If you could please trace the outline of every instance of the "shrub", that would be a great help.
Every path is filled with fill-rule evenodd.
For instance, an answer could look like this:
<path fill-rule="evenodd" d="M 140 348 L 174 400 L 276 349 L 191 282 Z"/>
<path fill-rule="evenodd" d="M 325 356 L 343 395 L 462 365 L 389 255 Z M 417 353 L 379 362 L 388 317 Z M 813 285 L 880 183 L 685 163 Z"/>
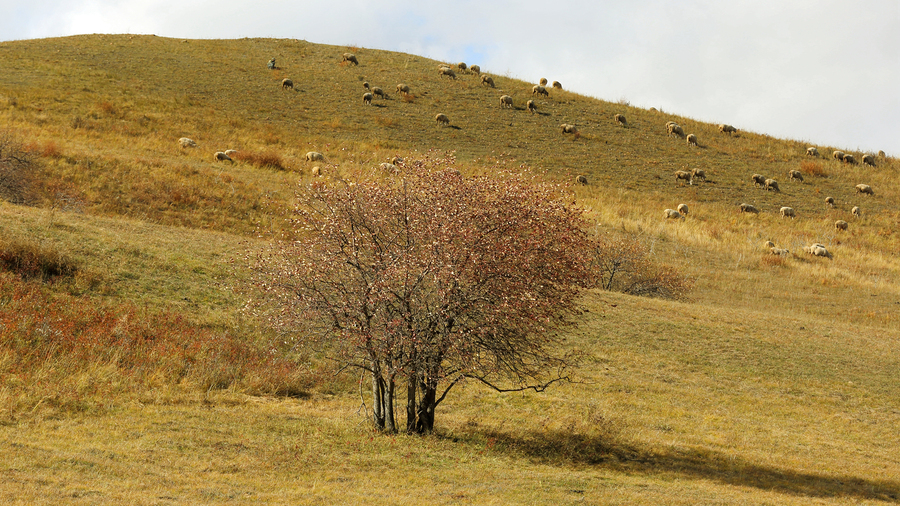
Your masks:
<path fill-rule="evenodd" d="M 683 299 L 693 287 L 693 280 L 683 275 L 674 268 L 658 264 L 650 258 L 650 249 L 648 245 L 636 237 L 617 237 L 601 236 L 596 239 L 594 250 L 593 269 L 597 286 L 605 290 L 618 291 L 626 294 L 674 299 Z"/>
<path fill-rule="evenodd" d="M 818 162 L 807 160 L 800 162 L 800 170 L 803 174 L 808 175 L 819 177 L 827 177 L 827 175 L 822 164 Z"/>
<path fill-rule="evenodd" d="M 10 130 L 0 130 L 0 197 L 10 202 L 18 204 L 24 204 L 30 201 L 36 166 L 34 154 L 26 149 Z"/>
<path fill-rule="evenodd" d="M 48 248 L 32 241 L 21 241 L 0 239 L 0 271 L 7 271 L 18 275 L 23 279 L 39 279 L 43 281 L 50 281 L 57 278 L 74 276 L 78 270 L 77 264 L 54 249 Z"/>
<path fill-rule="evenodd" d="M 287 170 L 281 155 L 275 152 L 270 151 L 263 153 L 257 153 L 245 151 L 239 151 L 233 155 L 234 159 L 262 168 L 271 168 L 281 170 Z"/>

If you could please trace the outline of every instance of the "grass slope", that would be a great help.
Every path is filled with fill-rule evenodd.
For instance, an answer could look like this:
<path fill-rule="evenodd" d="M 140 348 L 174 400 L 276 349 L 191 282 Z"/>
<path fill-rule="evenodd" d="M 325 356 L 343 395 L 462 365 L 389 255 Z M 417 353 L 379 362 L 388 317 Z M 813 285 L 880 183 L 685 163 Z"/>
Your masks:
<path fill-rule="evenodd" d="M 533 116 L 523 107 L 533 85 L 493 74 L 497 88 L 482 86 L 477 75 L 439 78 L 436 61 L 408 54 L 271 39 L 185 40 L 149 36 L 95 35 L 0 43 L 0 127 L 12 129 L 41 159 L 31 207 L 0 203 L 0 241 L 34 244 L 63 255 L 80 268 L 75 280 L 44 285 L 59 296 L 179 311 L 198 324 L 259 338 L 237 312 L 242 300 L 228 289 L 243 273 L 229 263 L 259 237 L 281 229 L 294 184 L 309 180 L 311 167 L 320 164 L 326 177 L 364 178 L 389 157 L 441 157 L 455 151 L 455 165 L 468 174 L 518 167 L 567 182 L 584 173 L 591 184 L 571 190 L 602 234 L 636 234 L 652 246 L 654 258 L 696 278 L 696 287 L 687 303 L 635 298 L 613 293 L 585 293 L 586 314 L 570 341 L 593 357 L 578 382 L 538 395 L 496 395 L 470 384 L 448 399 L 438 415 L 439 434 L 425 438 L 372 436 L 362 417 L 353 377 L 325 380 L 304 399 L 253 398 L 237 383 L 224 390 L 164 385 L 131 395 L 72 404 L 88 408 L 53 409 L 39 397 L 12 412 L 0 410 L 0 498 L 11 504 L 339 503 L 532 504 L 552 502 L 694 504 L 900 503 L 900 384 L 896 380 L 900 358 L 899 163 L 879 157 L 876 168 L 805 157 L 807 144 L 754 133 L 720 134 L 717 126 L 552 89 Z M 69 382 L 78 396 L 107 379 L 101 366 Z M 699 137 L 699 148 L 665 134 L 668 119 Z M 708 181 L 679 186 L 672 172 L 704 168 Z M 749 182 L 755 172 L 780 180 L 782 192 L 766 192 Z M 683 222 L 664 222 L 661 211 L 683 202 L 692 210 Z M 800 248 L 814 241 L 828 245 L 834 260 L 807 257 Z M 362 82 L 385 89 L 389 98 L 364 106 Z M 240 149 L 247 162 L 214 163 L 212 153 L 223 149 Z M 0 400 L 16 396 L 22 385 L 9 373 L 0 381 Z M 784 258 L 765 254 L 766 239 L 793 252 Z M 761 215 L 739 215 L 735 207 L 744 201 L 758 206 Z M 581 136 L 562 136 L 560 123 L 577 124 Z M 306 151 L 324 152 L 326 164 L 305 162 Z M 871 184 L 875 197 L 856 196 L 857 183 Z M 394 91 L 398 83 L 410 84 L 414 97 L 403 98 Z M 796 221 L 777 216 L 781 205 L 796 209 Z M 340 63 L 344 51 L 356 53 L 360 66 Z M 186 135 L 200 147 L 183 150 L 175 141 Z M 500 94 L 513 96 L 515 109 L 499 108 Z M 788 181 L 792 169 L 803 171 L 804 183 Z M 251 160 L 266 158 L 281 168 L 255 166 Z M 851 223 L 848 232 L 834 231 L 837 218 Z M 436 113 L 448 114 L 450 127 L 435 124 Z M 625 114 L 628 127 L 615 125 L 613 114 Z M 280 88 L 284 77 L 294 80 L 294 90 Z M 849 215 L 854 204 L 863 208 L 861 219 Z M 16 364 L 16 357 L 0 356 L 0 365 Z M 264 68 L 275 56 L 279 70 Z"/>

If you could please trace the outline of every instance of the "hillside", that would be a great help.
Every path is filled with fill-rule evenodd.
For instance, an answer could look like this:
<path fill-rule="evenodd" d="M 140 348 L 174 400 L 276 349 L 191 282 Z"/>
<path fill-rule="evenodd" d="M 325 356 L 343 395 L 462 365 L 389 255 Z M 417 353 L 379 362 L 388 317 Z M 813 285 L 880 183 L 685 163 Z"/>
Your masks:
<path fill-rule="evenodd" d="M 87 504 L 204 502 L 355 503 L 377 498 L 393 503 L 526 504 L 560 501 L 619 504 L 900 502 L 900 384 L 896 381 L 900 358 L 900 161 L 876 156 L 876 167 L 842 163 L 829 155 L 842 146 L 817 146 L 822 158 L 806 157 L 811 142 L 779 139 L 753 132 L 721 133 L 715 125 L 551 88 L 532 115 L 525 106 L 534 84 L 492 74 L 496 87 L 483 86 L 477 74 L 440 77 L 436 60 L 388 51 L 320 45 L 298 40 L 185 40 L 133 35 L 94 35 L 0 43 L 0 128 L 14 133 L 40 161 L 28 206 L 0 202 L 0 242 L 65 256 L 79 271 L 70 281 L 28 284 L 81 305 L 138 306 L 134 316 L 174 310 L 193 326 L 252 343 L 272 338 L 239 313 L 244 300 L 230 289 L 247 274 L 235 258 L 284 229 L 294 184 L 311 181 L 311 167 L 321 165 L 325 179 L 377 177 L 376 166 L 396 156 L 411 159 L 452 157 L 463 174 L 488 174 L 501 168 L 523 168 L 547 179 L 571 182 L 582 173 L 590 184 L 570 189 L 600 233 L 635 236 L 650 246 L 654 259 L 696 280 L 687 301 L 648 299 L 598 291 L 584 294 L 586 313 L 570 340 L 591 357 L 580 382 L 539 394 L 498 396 L 470 384 L 442 408 L 435 437 L 373 438 L 361 421 L 355 377 L 267 384 L 255 377 L 243 382 L 192 376 L 190 385 L 149 378 L 138 394 L 101 367 L 64 380 L 75 393 L 66 402 L 16 380 L 17 357 L 0 355 L 0 442 L 1 497 L 13 504 L 51 503 L 65 496 Z M 696 148 L 665 132 L 670 119 L 700 139 Z M 756 188 L 749 177 L 757 173 L 779 180 L 780 193 Z M 674 170 L 704 169 L 706 181 L 676 183 Z M 684 203 L 691 209 L 685 221 L 664 220 L 663 210 Z M 389 97 L 363 104 L 364 83 L 383 88 Z M 814 242 L 824 243 L 834 258 L 810 257 L 801 248 Z M 20 289 L 8 282 L 0 307 L 13 307 Z M 236 163 L 215 162 L 213 152 L 237 149 Z M 792 252 L 784 258 L 767 254 L 766 240 Z M 322 152 L 327 162 L 306 162 L 307 151 Z M 561 134 L 561 123 L 576 124 L 579 136 Z M 759 215 L 738 213 L 740 203 L 754 204 Z M 502 94 L 513 96 L 513 110 L 498 106 Z M 357 55 L 359 66 L 340 61 L 347 50 Z M 874 196 L 857 195 L 860 182 L 872 186 Z M 796 220 L 779 216 L 783 205 L 796 210 Z M 191 137 L 199 147 L 180 148 L 178 138 Z M 396 93 L 398 83 L 410 85 L 412 97 Z M 451 118 L 448 127 L 434 122 L 438 112 Z M 801 170 L 803 182 L 788 180 L 790 170 Z M 282 495 L 253 473 L 259 468 Z M 850 223 L 847 232 L 834 229 L 836 219 Z M 140 463 L 135 472 L 124 471 L 122 462 Z M 625 127 L 612 120 L 617 112 L 628 119 Z M 4 325 L 26 325 L 12 314 Z"/>

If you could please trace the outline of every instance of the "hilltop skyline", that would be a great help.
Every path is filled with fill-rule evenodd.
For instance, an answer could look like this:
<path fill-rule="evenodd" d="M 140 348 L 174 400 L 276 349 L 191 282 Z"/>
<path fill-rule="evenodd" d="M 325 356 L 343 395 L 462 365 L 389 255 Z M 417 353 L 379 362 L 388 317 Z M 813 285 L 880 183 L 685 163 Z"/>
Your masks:
<path fill-rule="evenodd" d="M 450 62 L 477 64 L 487 72 L 535 82 L 542 77 L 560 81 L 566 89 L 592 97 L 660 110 L 706 122 L 731 124 L 742 130 L 853 150 L 900 155 L 900 95 L 895 90 L 900 78 L 900 3 L 884 0 L 873 0 L 852 4 L 834 1 L 822 3 L 746 2 L 723 4 L 697 0 L 676 4 L 653 1 L 622 5 L 606 2 L 475 2 L 406 4 L 392 0 L 375 3 L 339 1 L 329 3 L 262 1 L 250 8 L 239 2 L 144 0 L 123 4 L 107 0 L 49 1 L 15 5 L 0 23 L 3 41 L 94 33 L 136 33 L 181 38 L 224 38 L 262 37 L 303 39 L 310 42 L 399 51 Z"/>

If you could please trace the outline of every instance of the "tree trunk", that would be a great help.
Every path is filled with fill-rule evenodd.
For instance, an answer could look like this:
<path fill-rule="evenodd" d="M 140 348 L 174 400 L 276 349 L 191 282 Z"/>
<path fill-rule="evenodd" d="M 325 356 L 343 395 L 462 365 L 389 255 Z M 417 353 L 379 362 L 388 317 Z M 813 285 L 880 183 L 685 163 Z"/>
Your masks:
<path fill-rule="evenodd" d="M 383 383 L 379 375 L 373 372 L 372 375 L 372 388 L 373 410 L 373 422 L 376 427 L 382 430 L 385 428 L 385 421 L 383 407 L 383 398 L 384 394 Z"/>
<path fill-rule="evenodd" d="M 431 386 L 424 382 L 420 382 L 420 388 L 422 393 L 420 401 L 418 403 L 416 417 L 416 432 L 422 434 L 433 432 L 436 403 L 436 386 Z"/>
<path fill-rule="evenodd" d="M 416 425 L 417 415 L 416 404 L 417 386 L 418 382 L 416 377 L 413 376 L 408 379 L 407 392 L 407 401 L 406 410 L 407 414 L 406 423 L 406 429 L 407 433 L 412 433 L 416 432 Z"/>
<path fill-rule="evenodd" d="M 397 429 L 395 421 L 394 404 L 395 382 L 392 377 L 387 383 L 387 387 L 384 393 L 384 410 L 385 423 L 383 428 L 386 432 L 395 433 Z"/>

